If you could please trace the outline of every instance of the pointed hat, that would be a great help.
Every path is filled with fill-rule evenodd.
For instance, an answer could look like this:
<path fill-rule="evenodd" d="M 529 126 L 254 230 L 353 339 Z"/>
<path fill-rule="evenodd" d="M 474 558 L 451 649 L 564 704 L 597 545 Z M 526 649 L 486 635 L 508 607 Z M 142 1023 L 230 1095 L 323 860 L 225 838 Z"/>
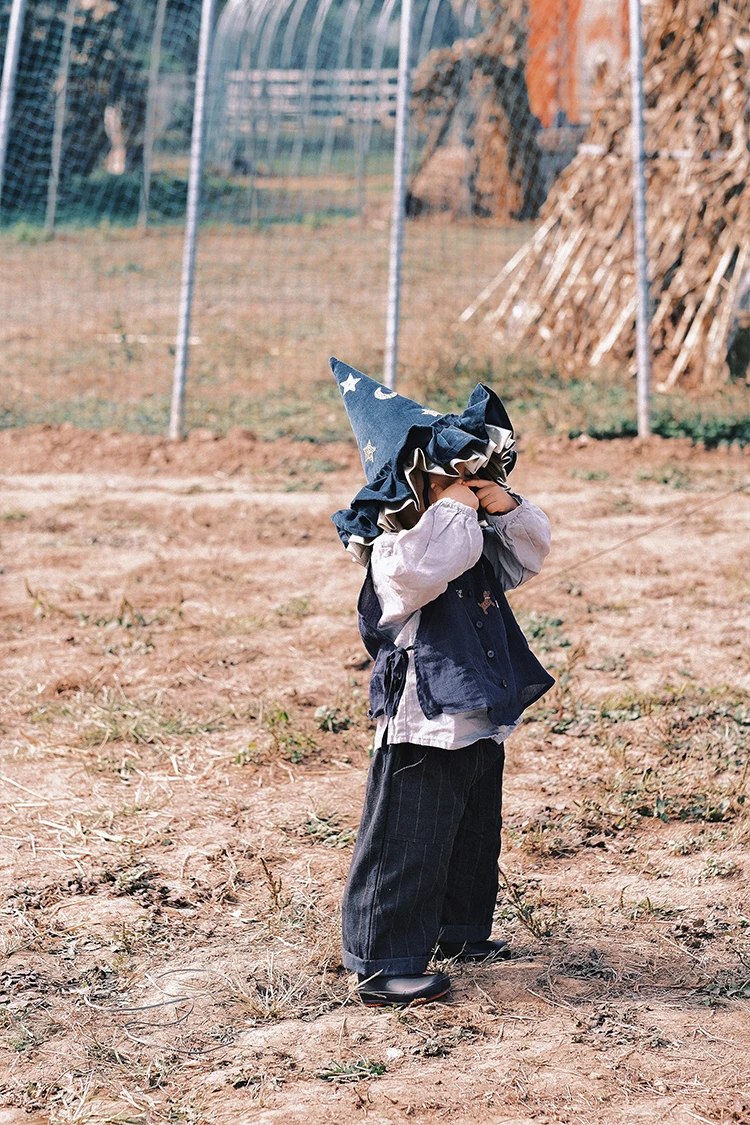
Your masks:
<path fill-rule="evenodd" d="M 345 546 L 359 556 L 382 531 L 399 527 L 397 513 L 410 505 L 419 506 L 419 497 L 411 476 L 414 470 L 441 471 L 458 476 L 456 464 L 468 461 L 472 468 L 503 484 L 516 460 L 513 427 L 500 399 L 488 386 L 477 384 L 462 415 L 440 414 L 393 391 L 336 358 L 331 358 L 330 364 L 341 393 L 358 447 L 367 483 L 352 501 L 350 508 L 335 513 L 332 519 Z"/>

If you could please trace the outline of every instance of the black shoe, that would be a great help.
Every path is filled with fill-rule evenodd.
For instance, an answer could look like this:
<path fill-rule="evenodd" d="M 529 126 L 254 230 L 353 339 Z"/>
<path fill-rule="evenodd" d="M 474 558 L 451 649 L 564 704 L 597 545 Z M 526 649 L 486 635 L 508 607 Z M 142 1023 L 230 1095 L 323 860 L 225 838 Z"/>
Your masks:
<path fill-rule="evenodd" d="M 440 942 L 435 953 L 436 959 L 452 959 L 465 962 L 477 962 L 503 960 L 511 958 L 511 950 L 507 942 L 486 940 L 487 941 L 458 943 Z"/>
<path fill-rule="evenodd" d="M 444 997 L 450 989 L 450 979 L 445 973 L 410 976 L 388 976 L 380 975 L 369 977 L 359 974 L 359 983 L 358 992 L 362 1003 L 368 1006 L 407 1006 L 411 1004 L 424 1004 Z"/>

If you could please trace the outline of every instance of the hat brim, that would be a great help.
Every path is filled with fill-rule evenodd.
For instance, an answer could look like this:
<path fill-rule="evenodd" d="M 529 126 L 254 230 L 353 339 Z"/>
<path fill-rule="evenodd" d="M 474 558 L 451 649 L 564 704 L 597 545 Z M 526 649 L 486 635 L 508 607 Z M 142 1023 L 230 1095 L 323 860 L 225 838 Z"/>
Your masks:
<path fill-rule="evenodd" d="M 458 478 L 458 465 L 467 464 L 473 474 L 482 470 L 492 479 L 504 485 L 516 459 L 513 427 L 501 401 L 491 388 L 479 383 L 470 397 L 466 410 L 461 415 L 436 413 L 433 423 L 411 426 L 401 443 L 374 479 L 362 488 L 352 501 L 350 508 L 336 512 L 332 518 L 344 545 L 362 561 L 366 561 L 372 542 L 384 531 L 402 530 L 402 517 L 409 509 L 418 515 L 420 508 L 420 496 L 415 483 L 416 472 L 440 472 Z"/>

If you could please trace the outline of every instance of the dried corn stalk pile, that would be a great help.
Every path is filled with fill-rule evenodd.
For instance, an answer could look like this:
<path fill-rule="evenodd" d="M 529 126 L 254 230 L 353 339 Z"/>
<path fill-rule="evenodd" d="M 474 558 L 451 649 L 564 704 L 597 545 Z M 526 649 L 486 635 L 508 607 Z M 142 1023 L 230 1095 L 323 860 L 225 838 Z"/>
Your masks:
<path fill-rule="evenodd" d="M 677 384 L 709 384 L 727 377 L 726 357 L 739 295 L 750 264 L 750 0 L 664 0 L 647 30 L 645 63 L 648 236 L 652 306 L 651 339 L 655 378 L 663 390 Z M 463 315 L 465 321 L 499 292 L 503 298 L 485 317 L 506 349 L 532 351 L 570 371 L 611 363 L 634 371 L 635 307 L 631 178 L 630 88 L 624 76 L 602 95 L 583 145 L 550 194 L 538 232 Z"/>
<path fill-rule="evenodd" d="M 414 79 L 413 102 L 417 120 L 429 131 L 417 171 L 411 181 L 409 208 L 412 214 L 441 209 L 454 213 L 525 219 L 536 219 L 547 192 L 542 167 L 542 154 L 537 141 L 539 122 L 532 112 L 526 82 L 526 65 L 528 53 L 527 0 L 478 0 L 483 29 L 473 39 L 459 40 L 450 47 L 433 51 L 423 61 Z"/>

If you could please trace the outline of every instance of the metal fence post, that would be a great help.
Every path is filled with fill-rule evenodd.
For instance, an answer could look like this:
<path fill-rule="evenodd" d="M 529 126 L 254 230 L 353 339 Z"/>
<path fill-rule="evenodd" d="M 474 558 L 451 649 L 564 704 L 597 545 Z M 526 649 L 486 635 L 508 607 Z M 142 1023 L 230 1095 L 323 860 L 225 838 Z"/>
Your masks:
<path fill-rule="evenodd" d="M 394 168 L 392 210 L 390 237 L 386 333 L 383 381 L 388 388 L 393 389 L 396 383 L 400 310 L 400 299 L 405 211 L 406 181 L 408 153 L 408 125 L 411 88 L 411 52 L 412 0 L 402 0 L 400 34 L 396 121 L 394 151 Z"/>
<path fill-rule="evenodd" d="M 637 297 L 636 328 L 637 406 L 637 427 L 639 438 L 650 434 L 650 351 L 649 330 L 650 312 L 646 218 L 646 203 L 643 48 L 641 5 L 640 0 L 629 0 L 630 63 L 632 132 L 632 178 L 636 293 Z"/>
<path fill-rule="evenodd" d="M 182 437 L 186 375 L 194 278 L 196 245 L 204 148 L 207 85 L 212 34 L 215 0 L 202 0 L 200 33 L 190 157 L 185 236 L 183 250 L 182 271 L 169 432 L 169 439 L 178 440 Z"/>
<path fill-rule="evenodd" d="M 18 61 L 23 28 L 26 0 L 12 0 L 12 4 L 7 37 L 0 91 L 0 199 L 1 201 L 4 182 L 5 164 L 9 137 Z"/>

